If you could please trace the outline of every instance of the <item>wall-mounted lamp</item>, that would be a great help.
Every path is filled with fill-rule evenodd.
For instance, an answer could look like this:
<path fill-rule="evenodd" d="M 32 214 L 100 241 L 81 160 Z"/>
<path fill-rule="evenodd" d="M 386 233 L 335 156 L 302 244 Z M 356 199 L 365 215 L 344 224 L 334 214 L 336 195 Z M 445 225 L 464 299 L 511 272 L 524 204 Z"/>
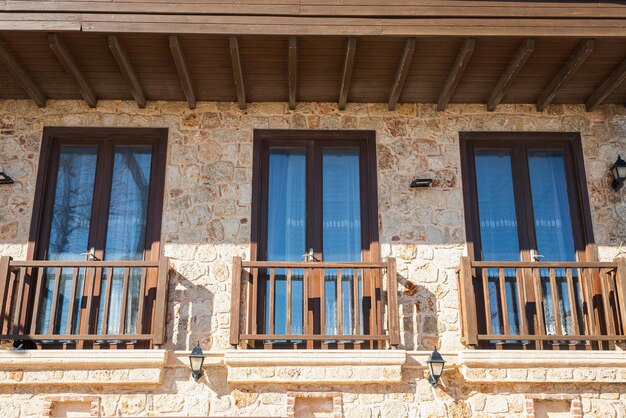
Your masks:
<path fill-rule="evenodd" d="M 429 376 L 428 380 L 434 388 L 436 387 L 441 376 L 442 376 L 445 363 L 445 361 L 437 350 L 436 347 L 428 358 L 427 363 L 429 370 Z"/>
<path fill-rule="evenodd" d="M 14 183 L 13 179 L 6 174 L 3 169 L 1 165 L 0 166 L 0 184 L 10 184 Z"/>
<path fill-rule="evenodd" d="M 618 191 L 621 189 L 626 179 L 626 162 L 618 154 L 618 158 L 610 170 L 612 174 L 614 179 L 612 185 L 613 190 Z"/>
<path fill-rule="evenodd" d="M 419 178 L 412 181 L 410 186 L 413 188 L 420 187 L 429 187 L 433 183 L 433 179 L 425 178 Z"/>
<path fill-rule="evenodd" d="M 189 356 L 190 364 L 193 378 L 198 381 L 202 375 L 202 368 L 205 358 L 202 350 L 200 346 L 199 341 L 197 346 L 193 348 L 192 352 Z"/>

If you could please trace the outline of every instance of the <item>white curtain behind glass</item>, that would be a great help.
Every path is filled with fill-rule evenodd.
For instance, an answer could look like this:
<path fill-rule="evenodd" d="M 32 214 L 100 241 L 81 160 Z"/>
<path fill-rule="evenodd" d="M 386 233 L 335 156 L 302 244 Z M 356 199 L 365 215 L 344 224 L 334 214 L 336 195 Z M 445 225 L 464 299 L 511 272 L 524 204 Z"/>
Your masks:
<path fill-rule="evenodd" d="M 482 257 L 483 261 L 519 261 L 520 255 L 516 208 L 515 204 L 510 150 L 492 150 L 476 150 L 475 157 L 476 177 L 477 181 Z M 488 273 L 489 277 L 489 295 L 491 310 L 492 330 L 493 334 L 500 334 L 504 331 L 499 304 L 500 290 L 497 269 L 490 269 Z M 506 289 L 509 323 L 511 334 L 519 334 L 519 316 L 518 301 L 514 284 L 515 270 L 506 269 Z"/>
<path fill-rule="evenodd" d="M 528 156 L 535 230 L 538 251 L 543 257 L 541 261 L 576 261 L 568 192 L 567 186 L 563 152 L 559 150 L 529 150 Z M 572 314 L 575 314 L 570 306 L 568 290 L 564 269 L 555 269 L 559 305 L 558 307 L 561 317 L 561 331 L 566 334 L 577 333 L 573 328 Z M 541 272 L 543 286 L 546 333 L 554 335 L 556 331 L 555 317 L 552 302 L 552 290 L 549 284 L 549 270 L 543 268 Z M 576 294 L 574 300 L 579 299 Z"/>
<path fill-rule="evenodd" d="M 151 147 L 117 146 L 114 151 L 114 162 L 105 252 L 105 260 L 119 261 L 142 260 L 144 255 L 147 221 L 147 211 L 148 205 L 152 151 Z M 112 278 L 112 285 L 107 334 L 116 334 L 122 331 L 120 322 L 121 316 L 124 269 L 115 269 Z M 142 299 L 139 294 L 140 289 L 141 269 L 131 269 L 129 277 L 129 295 L 126 310 L 126 317 L 123 331 L 127 333 L 134 333 L 138 330 L 137 325 L 138 303 Z M 104 294 L 108 278 L 108 269 L 103 272 L 101 295 Z M 101 297 L 101 305 L 98 329 L 101 329 L 102 314 L 105 300 Z"/>
<path fill-rule="evenodd" d="M 269 169 L 267 259 L 274 261 L 302 261 L 302 256 L 305 252 L 306 234 L 306 149 L 297 149 L 271 148 L 269 154 Z M 282 334 L 286 332 L 286 269 L 275 269 L 275 316 L 274 321 L 275 333 Z M 293 270 L 292 275 L 292 297 L 291 301 L 292 323 L 291 333 L 302 334 L 303 322 L 302 308 L 303 302 L 303 270 Z M 269 326 L 269 282 L 267 288 L 266 318 L 266 330 Z"/>
<path fill-rule="evenodd" d="M 323 153 L 323 247 L 324 261 L 353 262 L 361 261 L 362 240 L 361 227 L 360 170 L 359 149 L 342 149 L 324 148 Z M 326 334 L 337 334 L 337 280 L 341 280 L 342 292 L 342 305 L 343 333 L 348 334 L 354 333 L 354 303 L 352 270 L 342 272 L 343 278 L 337 278 L 337 271 L 328 269 L 326 274 L 325 281 L 325 296 Z"/>
<path fill-rule="evenodd" d="M 89 238 L 97 156 L 97 147 L 93 146 L 86 147 L 62 146 L 60 151 L 49 245 L 47 255 L 48 260 L 60 260 L 67 261 L 84 260 Z M 70 303 L 78 304 L 84 283 L 84 269 L 81 269 L 78 277 L 77 296 L 76 300 L 70 302 L 73 270 L 67 269 L 62 272 L 59 290 L 58 306 L 54 323 L 54 333 L 66 332 L 69 313 Z M 49 328 L 56 268 L 46 269 L 43 300 L 43 307 L 38 322 L 38 332 L 47 333 Z M 76 332 L 78 323 L 75 316 L 70 327 L 72 332 Z"/>

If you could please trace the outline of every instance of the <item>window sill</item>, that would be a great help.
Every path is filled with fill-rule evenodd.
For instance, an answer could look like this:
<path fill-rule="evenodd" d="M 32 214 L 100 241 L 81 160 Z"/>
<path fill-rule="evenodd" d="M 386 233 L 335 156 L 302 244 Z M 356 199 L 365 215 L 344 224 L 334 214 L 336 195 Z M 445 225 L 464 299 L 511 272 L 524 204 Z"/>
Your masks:
<path fill-rule="evenodd" d="M 400 382 L 402 378 L 402 368 L 406 359 L 406 352 L 402 350 L 363 350 L 359 351 L 347 350 L 235 350 L 224 353 L 224 362 L 228 370 L 228 382 L 240 384 L 265 383 L 317 384 L 322 383 L 360 384 L 367 383 L 387 383 Z"/>
<path fill-rule="evenodd" d="M 587 383 L 591 382 L 606 383 L 626 383 L 626 351 L 544 351 L 504 350 L 500 351 L 492 350 L 465 350 L 458 353 L 458 364 L 465 380 L 469 382 L 552 383 Z"/>
<path fill-rule="evenodd" d="M 17 351 L 8 350 L 0 352 L 0 385 L 53 385 L 57 384 L 88 385 L 156 385 L 162 382 L 164 365 L 166 365 L 167 354 L 166 350 L 71 350 L 31 350 Z"/>

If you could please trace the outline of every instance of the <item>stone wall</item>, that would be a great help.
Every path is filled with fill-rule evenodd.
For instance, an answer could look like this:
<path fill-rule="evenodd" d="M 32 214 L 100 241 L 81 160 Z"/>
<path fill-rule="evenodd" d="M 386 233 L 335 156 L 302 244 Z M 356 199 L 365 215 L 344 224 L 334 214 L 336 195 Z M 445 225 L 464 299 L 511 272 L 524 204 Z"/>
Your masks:
<path fill-rule="evenodd" d="M 140 109 L 131 101 L 100 101 L 96 109 L 89 109 L 82 101 L 52 101 L 42 110 L 29 101 L 0 100 L 0 163 L 16 184 L 0 187 L 0 254 L 25 258 L 43 126 L 142 127 L 168 127 L 169 135 L 162 241 L 164 254 L 171 258 L 167 350 L 188 350 L 198 340 L 206 350 L 228 349 L 230 297 L 230 264 L 233 256 L 249 257 L 252 145 L 253 128 L 369 129 L 377 132 L 379 222 L 383 257 L 396 256 L 401 283 L 413 282 L 400 297 L 402 348 L 409 350 L 430 350 L 436 344 L 449 351 L 461 350 L 456 279 L 453 272 L 465 250 L 458 131 L 577 131 L 582 135 L 595 238 L 602 261 L 626 252 L 626 198 L 610 190 L 608 170 L 619 153 L 626 153 L 626 109 L 610 105 L 588 114 L 582 106 L 552 106 L 540 113 L 529 105 L 503 105 L 490 114 L 482 105 L 452 105 L 444 112 L 437 112 L 434 105 L 403 104 L 391 113 L 384 104 L 349 104 L 344 112 L 330 103 L 300 104 L 291 112 L 284 103 L 251 104 L 244 112 L 231 103 L 200 103 L 195 111 L 187 109 L 184 103 L 149 102 L 146 109 Z M 246 389 L 259 395 L 237 398 L 235 388 L 188 383 L 188 369 L 174 369 L 167 373 L 162 387 L 138 394 L 117 394 L 101 399 L 105 414 L 134 414 L 140 411 L 205 413 L 244 414 L 285 414 L 286 386 Z M 344 412 L 366 417 L 368 408 L 376 415 L 396 416 L 396 407 L 413 415 L 425 414 L 427 402 L 433 402 L 433 414 L 471 407 L 473 412 L 489 414 L 517 413 L 525 403 L 516 383 L 504 385 L 497 390 L 475 385 L 445 405 L 430 391 L 420 392 L 424 381 L 408 374 L 402 388 L 365 386 L 344 393 Z M 585 412 L 600 410 L 592 406 L 606 395 L 604 385 L 590 386 L 582 405 Z M 432 189 L 410 189 L 409 183 L 416 177 L 434 177 Z M 484 403 L 485 393 L 500 392 L 515 394 Z M 24 406 L 20 399 L 35 396 L 30 393 L 12 396 L 9 401 Z M 51 391 L 72 392 L 71 387 Z M 326 388 L 341 391 L 341 387 Z"/>

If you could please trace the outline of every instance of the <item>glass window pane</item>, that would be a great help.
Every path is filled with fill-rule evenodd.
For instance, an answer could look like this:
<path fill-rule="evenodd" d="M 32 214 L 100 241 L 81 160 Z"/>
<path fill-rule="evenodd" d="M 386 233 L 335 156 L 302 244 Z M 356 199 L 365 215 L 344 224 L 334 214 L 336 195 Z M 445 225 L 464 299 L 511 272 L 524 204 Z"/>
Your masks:
<path fill-rule="evenodd" d="M 566 178 L 564 154 L 562 150 L 528 150 L 528 157 L 535 231 L 538 253 L 544 257 L 539 261 L 576 261 L 576 256 Z M 556 289 L 559 313 L 561 318 L 560 331 L 566 334 L 571 333 L 577 334 L 578 330 L 573 330 L 573 315 L 577 315 L 581 307 L 579 295 L 575 295 L 574 300 L 579 302 L 580 306 L 571 307 L 565 269 L 555 269 Z M 546 331 L 548 335 L 556 334 L 555 316 L 548 269 L 541 269 L 544 299 Z M 574 281 L 577 285 L 576 271 L 574 272 Z"/>
<path fill-rule="evenodd" d="M 90 227 L 98 148 L 94 146 L 61 146 L 58 165 L 56 189 L 55 189 L 50 237 L 47 254 L 48 260 L 84 260 L 85 256 L 80 254 L 87 252 Z M 60 278 L 58 306 L 54 323 L 54 332 L 65 332 L 68 319 L 69 311 L 73 270 L 67 269 L 62 272 Z M 47 333 L 50 320 L 53 293 L 55 282 L 56 269 L 46 269 L 45 276 L 43 307 L 39 321 L 39 331 Z M 78 275 L 78 283 L 77 300 L 72 303 L 78 303 L 78 297 L 82 292 L 84 274 Z M 72 324 L 71 328 L 75 330 L 77 324 Z"/>
<path fill-rule="evenodd" d="M 273 261 L 301 261 L 306 248 L 306 150 L 301 148 L 270 148 L 269 155 L 268 204 L 267 235 L 267 259 Z M 293 269 L 292 278 L 291 300 L 287 302 L 286 269 L 275 269 L 275 312 L 274 325 L 276 334 L 292 333 L 301 334 L 303 330 L 303 270 Z M 286 303 L 291 303 L 291 330 L 286 329 Z M 270 289 L 268 280 L 267 291 L 266 310 L 267 314 L 266 329 L 269 329 L 269 295 Z"/>
<path fill-rule="evenodd" d="M 130 260 L 143 260 L 146 235 L 152 152 L 152 146 L 115 146 L 112 179 L 105 252 L 105 260 L 125 261 Z M 111 298 L 109 309 L 109 319 L 106 333 L 113 334 L 120 332 L 120 316 L 121 310 L 124 269 L 115 269 L 110 278 L 107 270 L 103 273 L 101 294 L 103 294 L 108 280 L 112 280 Z M 124 326 L 127 333 L 135 333 L 140 297 L 140 292 L 141 269 L 131 269 L 129 275 L 127 313 Z M 101 312 L 103 312 L 104 298 L 101 298 Z"/>
<path fill-rule="evenodd" d="M 323 165 L 322 169 L 323 181 L 323 249 L 324 261 L 355 262 L 361 261 L 362 242 L 361 221 L 360 157 L 358 148 L 345 149 L 325 148 L 323 152 Z M 347 334 L 355 333 L 355 319 L 354 310 L 363 308 L 354 306 L 354 281 L 353 272 L 344 271 L 339 278 L 337 270 L 327 268 L 325 279 L 325 296 L 326 334 L 338 334 L 338 308 L 337 300 L 338 294 L 337 281 L 340 280 L 342 299 L 341 297 L 342 333 Z"/>
<path fill-rule="evenodd" d="M 475 153 L 475 161 L 482 256 L 483 261 L 518 261 L 520 257 L 517 217 L 514 194 L 511 158 L 511 151 L 507 149 L 478 149 Z M 501 298 L 499 275 L 498 269 L 488 269 L 488 289 L 491 311 L 492 331 L 495 335 L 504 333 L 504 323 L 501 313 L 503 302 Z M 512 334 L 519 334 L 519 310 L 517 296 L 515 289 L 515 269 L 506 269 L 505 274 L 505 290 L 510 329 Z"/>
<path fill-rule="evenodd" d="M 480 231 L 482 255 L 482 261 L 516 261 L 520 259 L 516 210 L 514 195 L 510 150 L 486 150 L 478 149 L 475 154 L 476 177 L 478 196 L 478 207 L 480 222 Z"/>

